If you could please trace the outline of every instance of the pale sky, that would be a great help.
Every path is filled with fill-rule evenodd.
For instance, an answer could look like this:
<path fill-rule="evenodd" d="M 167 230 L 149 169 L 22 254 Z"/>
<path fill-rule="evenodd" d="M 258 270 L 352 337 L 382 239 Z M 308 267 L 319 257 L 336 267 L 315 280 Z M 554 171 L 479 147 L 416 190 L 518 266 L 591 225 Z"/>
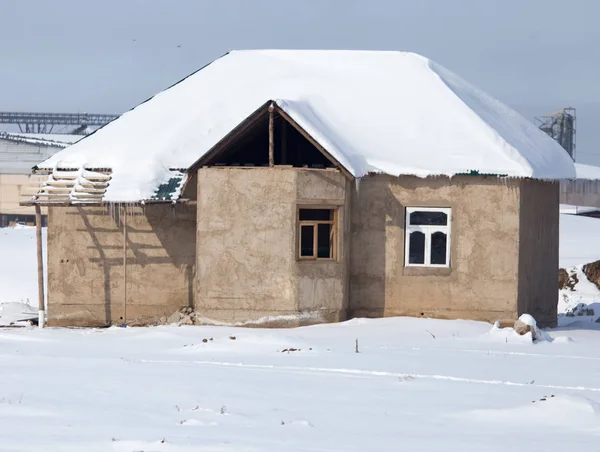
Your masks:
<path fill-rule="evenodd" d="M 126 0 L 0 0 L 0 111 L 121 113 L 230 50 L 255 48 L 404 50 L 420 53 L 444 65 L 517 110 L 529 119 L 568 106 L 578 108 L 577 161 L 600 164 L 600 1 L 591 0 Z"/>

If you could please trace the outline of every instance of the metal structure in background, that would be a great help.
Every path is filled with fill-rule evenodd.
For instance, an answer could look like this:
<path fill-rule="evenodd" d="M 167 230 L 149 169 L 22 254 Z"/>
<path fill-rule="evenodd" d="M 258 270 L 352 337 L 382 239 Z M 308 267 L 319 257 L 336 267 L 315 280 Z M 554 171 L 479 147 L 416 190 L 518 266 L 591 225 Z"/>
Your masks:
<path fill-rule="evenodd" d="M 63 133 L 83 135 L 89 134 L 88 127 L 101 127 L 113 120 L 119 115 L 105 114 L 69 113 L 37 113 L 15 112 L 0 112 L 0 124 L 13 124 L 18 125 L 20 131 L 26 133 L 52 133 L 54 126 L 78 126 L 74 129 L 66 132 L 54 132 L 57 133 Z"/>
<path fill-rule="evenodd" d="M 575 108 L 567 107 L 549 115 L 536 117 L 535 121 L 539 128 L 555 140 L 564 148 L 574 161 L 576 156 L 576 112 Z"/>

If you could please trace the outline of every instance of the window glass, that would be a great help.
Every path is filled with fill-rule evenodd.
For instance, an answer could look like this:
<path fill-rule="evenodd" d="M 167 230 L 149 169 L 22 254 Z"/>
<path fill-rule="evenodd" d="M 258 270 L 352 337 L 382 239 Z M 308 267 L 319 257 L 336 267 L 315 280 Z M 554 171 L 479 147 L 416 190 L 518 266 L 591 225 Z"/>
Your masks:
<path fill-rule="evenodd" d="M 318 224 L 317 242 L 318 246 L 317 255 L 318 258 L 332 258 L 332 239 L 331 234 L 333 225 L 329 224 Z"/>
<path fill-rule="evenodd" d="M 447 214 L 443 212 L 435 211 L 415 211 L 410 214 L 410 225 L 426 225 L 447 226 Z"/>
<path fill-rule="evenodd" d="M 421 232 L 411 232 L 409 239 L 409 264 L 425 264 L 425 235 Z"/>
<path fill-rule="evenodd" d="M 314 256 L 314 233 L 315 227 L 312 225 L 301 225 L 300 230 L 301 235 L 300 254 L 302 256 Z"/>
<path fill-rule="evenodd" d="M 299 214 L 299 221 L 333 221 L 333 210 L 329 209 L 300 209 Z"/>
<path fill-rule="evenodd" d="M 434 232 L 431 237 L 431 255 L 430 257 L 432 265 L 446 265 L 447 235 L 441 232 Z"/>

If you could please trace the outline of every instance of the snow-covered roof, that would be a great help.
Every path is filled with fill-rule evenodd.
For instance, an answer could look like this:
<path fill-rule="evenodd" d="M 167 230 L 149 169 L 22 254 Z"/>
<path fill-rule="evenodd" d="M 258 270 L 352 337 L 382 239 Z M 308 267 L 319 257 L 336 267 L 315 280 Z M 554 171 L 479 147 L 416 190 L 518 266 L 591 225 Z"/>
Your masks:
<path fill-rule="evenodd" d="M 578 163 L 575 163 L 576 175 L 576 179 L 595 180 L 600 180 L 600 167 L 596 166 Z"/>
<path fill-rule="evenodd" d="M 0 132 L 0 139 L 5 139 L 33 144 L 64 148 L 78 141 L 84 137 L 80 135 L 58 134 L 39 134 L 15 132 Z"/>
<path fill-rule="evenodd" d="M 133 109 L 94 133 L 40 164 L 39 168 L 111 168 L 113 178 L 104 199 L 110 201 L 133 201 L 151 198 L 158 186 L 168 182 L 172 175 L 169 169 L 189 167 L 260 106 L 272 99 L 342 165 L 355 177 L 377 172 L 399 175 L 453 175 L 472 172 L 544 179 L 575 178 L 575 171 L 571 159 L 557 143 L 516 112 L 439 65 L 417 54 L 391 51 L 331 51 L 252 50 L 231 52 Z"/>

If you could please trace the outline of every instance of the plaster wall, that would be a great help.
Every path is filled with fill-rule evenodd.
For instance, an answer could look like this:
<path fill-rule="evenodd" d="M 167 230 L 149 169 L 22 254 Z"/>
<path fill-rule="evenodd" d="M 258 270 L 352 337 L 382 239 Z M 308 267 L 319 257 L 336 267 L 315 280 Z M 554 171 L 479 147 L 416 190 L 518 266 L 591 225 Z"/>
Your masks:
<path fill-rule="evenodd" d="M 121 214 L 121 207 L 115 205 L 113 214 L 106 207 L 49 207 L 48 250 L 48 324 L 56 326 L 101 326 L 125 322 L 130 325 L 151 324 L 183 307 L 194 305 L 195 241 L 196 223 L 194 207 L 166 204 L 151 204 L 144 207 L 128 207 L 126 220 Z M 127 241 L 124 249 L 123 223 L 127 223 Z M 126 255 L 126 271 L 124 271 L 124 255 Z"/>
<path fill-rule="evenodd" d="M 348 253 L 343 242 L 343 235 L 348 232 L 349 224 L 346 215 L 346 179 L 341 173 L 334 171 L 301 170 L 283 167 L 267 168 L 212 168 L 198 169 L 197 299 L 196 309 L 205 322 L 220 322 L 252 325 L 289 326 L 345 319 L 347 288 Z M 297 261 L 297 207 L 314 205 L 337 207 L 340 220 L 338 232 L 338 258 L 334 261 Z"/>
<path fill-rule="evenodd" d="M 373 175 L 362 178 L 358 189 L 353 191 L 351 236 L 350 315 L 373 317 L 402 315 L 444 318 L 462 318 L 491 321 L 517 318 L 520 223 L 520 183 L 515 180 L 479 177 L 421 178 L 406 176 L 397 178 L 385 175 Z M 405 213 L 406 207 L 452 207 L 450 268 L 428 268 L 404 267 Z"/>

